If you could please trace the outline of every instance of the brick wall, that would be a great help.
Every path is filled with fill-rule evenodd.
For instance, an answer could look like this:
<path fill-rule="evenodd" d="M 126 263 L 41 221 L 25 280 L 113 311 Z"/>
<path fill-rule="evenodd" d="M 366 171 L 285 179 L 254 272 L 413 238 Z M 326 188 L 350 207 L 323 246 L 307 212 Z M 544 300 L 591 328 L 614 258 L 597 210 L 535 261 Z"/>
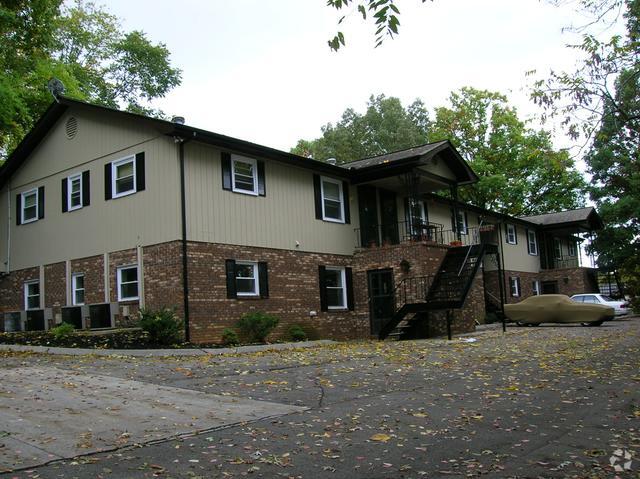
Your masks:
<path fill-rule="evenodd" d="M 104 303 L 105 299 L 104 286 L 104 259 L 102 255 L 72 260 L 70 262 L 71 274 L 78 273 L 84 274 L 85 299 L 85 303 L 92 304 Z"/>
<path fill-rule="evenodd" d="M 59 313 L 60 311 L 60 307 L 66 305 L 66 264 L 63 262 L 47 265 L 44 267 L 45 297 L 45 307 L 54 308 L 54 314 Z"/>
<path fill-rule="evenodd" d="M 564 294 L 570 296 L 582 293 L 598 293 L 597 286 L 589 279 L 589 274 L 592 270 L 585 268 L 567 268 L 565 269 L 543 271 L 540 275 L 541 281 L 557 281 L 559 294 Z"/>
<path fill-rule="evenodd" d="M 272 338 L 286 337 L 289 326 L 296 324 L 322 338 L 345 339 L 368 337 L 369 331 L 368 317 L 364 322 L 362 316 L 352 311 L 320 311 L 318 266 L 352 266 L 352 257 L 230 245 L 189 242 L 188 248 L 189 272 L 189 298 L 191 339 L 195 342 L 220 342 L 222 331 L 228 327 L 234 327 L 238 319 L 244 314 L 251 311 L 263 311 L 279 316 L 280 322 Z M 264 299 L 254 298 L 226 299 L 225 259 L 268 262 L 269 297 Z M 354 278 L 354 293 L 359 294 L 359 288 Z M 317 316 L 310 316 L 310 311 L 315 311 Z"/>
<path fill-rule="evenodd" d="M 39 279 L 39 267 L 34 267 L 13 272 L 11 274 L 0 279 L 0 308 L 1 312 L 7 312 L 23 310 L 25 305 L 24 298 L 24 282 Z"/>

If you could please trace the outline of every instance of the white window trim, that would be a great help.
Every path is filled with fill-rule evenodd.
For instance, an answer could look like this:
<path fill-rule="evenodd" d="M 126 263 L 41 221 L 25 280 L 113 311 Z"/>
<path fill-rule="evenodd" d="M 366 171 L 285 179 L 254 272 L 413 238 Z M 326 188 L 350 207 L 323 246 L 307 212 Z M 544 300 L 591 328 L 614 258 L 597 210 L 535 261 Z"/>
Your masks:
<path fill-rule="evenodd" d="M 139 300 L 140 277 L 140 273 L 139 268 L 137 264 L 129 265 L 117 267 L 117 291 L 118 301 L 130 301 Z M 123 297 L 121 288 L 122 284 L 122 271 L 127 269 L 131 269 L 135 268 L 137 272 L 137 278 L 136 283 L 138 286 L 138 295 L 134 297 Z M 132 284 L 130 282 L 124 284 Z"/>
<path fill-rule="evenodd" d="M 568 256 L 573 257 L 577 256 L 577 246 L 575 242 L 573 241 L 569 241 L 568 244 Z"/>
<path fill-rule="evenodd" d="M 533 292 L 536 296 L 541 294 L 540 289 L 540 281 L 538 280 L 534 280 L 533 283 Z"/>
<path fill-rule="evenodd" d="M 232 155 L 231 160 L 232 191 L 238 193 L 250 195 L 254 196 L 258 196 L 258 178 L 257 161 L 254 159 L 240 156 Z M 243 189 L 235 187 L 235 162 L 247 163 L 253 165 L 253 191 Z"/>
<path fill-rule="evenodd" d="M 70 176 L 67 179 L 67 210 L 72 211 L 80 209 L 83 207 L 83 198 L 84 194 L 83 190 L 82 173 L 78 173 Z M 80 180 L 80 204 L 77 206 L 71 206 L 72 190 L 72 181 L 76 179 Z"/>
<path fill-rule="evenodd" d="M 39 217 L 39 192 L 37 187 L 32 189 L 21 193 L 21 224 L 26 224 L 38 221 Z M 35 203 L 36 210 L 36 214 L 34 218 L 29 219 L 25 219 L 24 215 L 25 209 L 25 197 L 33 194 L 35 193 L 36 202 Z"/>
<path fill-rule="evenodd" d="M 36 310 L 40 309 L 41 299 L 41 293 L 39 290 L 38 297 L 38 306 L 35 308 L 29 308 L 28 303 L 29 296 L 28 295 L 28 290 L 30 285 L 37 284 L 39 285 L 39 280 L 29 280 L 31 281 L 26 281 L 24 284 L 24 307 L 25 311 L 32 310 Z"/>
<path fill-rule="evenodd" d="M 462 227 L 460 230 L 460 234 L 467 235 L 468 233 L 468 229 L 467 218 L 464 210 L 457 210 L 457 215 L 461 216 L 460 217 L 456 219 L 456 229 L 461 223 Z"/>
<path fill-rule="evenodd" d="M 557 259 L 562 259 L 564 258 L 562 248 L 562 241 L 558 238 L 554 238 L 554 258 Z"/>
<path fill-rule="evenodd" d="M 344 310 L 348 308 L 347 299 L 346 271 L 345 267 L 332 267 L 328 266 L 324 269 L 327 271 L 339 271 L 341 276 L 342 290 L 342 306 L 331 306 L 327 305 L 328 310 Z M 325 284 L 325 288 L 327 289 L 329 288 Z M 331 289 L 337 289 L 336 287 Z"/>
<path fill-rule="evenodd" d="M 520 291 L 518 286 L 519 282 L 517 277 L 511 277 L 510 280 L 511 283 L 510 286 L 513 286 L 512 289 L 513 290 L 512 297 L 520 297 Z"/>
<path fill-rule="evenodd" d="M 529 255 L 536 256 L 538 256 L 538 249 L 537 238 L 535 232 L 536 231 L 530 230 L 527 233 L 527 243 L 528 251 Z M 532 251 L 531 247 L 532 243 L 534 246 L 534 250 Z M 531 242 L 531 238 L 533 235 L 533 243 Z"/>
<path fill-rule="evenodd" d="M 75 273 L 73 274 L 72 275 L 72 304 L 75 306 L 83 305 L 85 304 L 84 300 L 82 303 L 76 302 L 76 291 L 80 290 L 77 287 L 77 278 L 81 276 L 84 280 L 84 273 Z M 86 292 L 86 290 L 83 282 L 83 287 L 82 289 L 83 293 L 83 297 Z"/>
<path fill-rule="evenodd" d="M 253 261 L 235 261 L 236 266 L 240 265 L 245 266 L 252 266 L 253 270 L 254 288 L 254 292 L 237 292 L 237 281 L 239 278 L 234 271 L 234 276 L 236 283 L 236 295 L 244 297 L 254 297 L 259 296 L 260 289 L 259 280 L 258 263 Z M 250 279 L 248 278 L 240 278 L 243 279 Z"/>
<path fill-rule="evenodd" d="M 137 193 L 137 177 L 136 160 L 134 155 L 133 155 L 111 162 L 111 178 L 112 198 L 117 198 L 126 196 Z M 133 163 L 133 189 L 125 191 L 126 192 L 116 193 L 117 167 L 127 163 Z"/>
<path fill-rule="evenodd" d="M 427 216 L 427 208 L 424 200 L 415 200 L 411 198 L 407 198 L 407 202 L 409 209 L 408 215 L 409 223 L 410 235 L 420 235 L 425 234 L 424 226 L 428 225 Z M 419 222 L 420 220 L 421 224 L 419 225 L 414 224 L 414 220 L 419 219 L 415 216 L 413 216 L 413 209 L 416 205 L 419 206 L 420 214 Z M 413 201 L 416 201 L 416 203 L 412 204 Z"/>
<path fill-rule="evenodd" d="M 506 243 L 512 245 L 516 245 L 517 243 L 517 233 L 515 225 L 507 223 Z M 513 241 L 510 241 L 509 236 L 510 230 L 514 231 L 513 232 Z"/>
<path fill-rule="evenodd" d="M 320 178 L 321 193 L 322 213 L 322 217 L 324 221 L 326 221 L 344 224 L 345 222 L 345 218 L 344 209 L 345 211 L 343 188 L 342 182 L 331 178 L 325 177 Z M 340 219 L 332 218 L 326 216 L 325 211 L 325 203 L 324 186 L 324 182 L 331 183 L 337 185 L 339 189 L 340 205 Z"/>

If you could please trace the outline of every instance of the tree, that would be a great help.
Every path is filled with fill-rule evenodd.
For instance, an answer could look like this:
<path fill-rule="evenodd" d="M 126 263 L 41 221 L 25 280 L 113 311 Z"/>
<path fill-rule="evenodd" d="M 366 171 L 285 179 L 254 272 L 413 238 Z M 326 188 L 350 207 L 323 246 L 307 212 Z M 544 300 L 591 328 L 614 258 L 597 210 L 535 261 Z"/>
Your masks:
<path fill-rule="evenodd" d="M 375 47 L 380 46 L 387 37 L 391 38 L 398 33 L 400 11 L 397 6 L 394 0 L 328 0 L 327 5 L 339 10 L 351 7 L 357 11 L 364 21 L 372 21 L 375 27 Z M 337 51 L 341 46 L 345 46 L 345 37 L 343 32 L 339 31 L 332 39 L 328 41 L 328 45 L 332 50 Z M 345 15 L 339 19 L 338 24 L 341 25 L 347 16 Z M 428 0 L 420 0 L 424 3 Z"/>
<path fill-rule="evenodd" d="M 460 198 L 481 207 L 517 216 L 536 214 L 583 206 L 584 181 L 567 152 L 554 150 L 549 133 L 541 130 L 537 131 L 527 127 L 518 117 L 516 109 L 509 105 L 506 97 L 498 93 L 466 87 L 449 95 L 450 106 L 436 108 L 436 117 L 431 129 L 431 139 L 450 139 L 481 179 L 476 184 L 461 188 Z"/>
<path fill-rule="evenodd" d="M 429 117 L 425 106 L 421 100 L 416 100 L 405 109 L 398 98 L 372 95 L 369 100 L 365 114 L 360 114 L 351 108 L 345 110 L 340 121 L 335 126 L 329 123 L 322 127 L 322 136 L 314 140 L 299 140 L 292 152 L 304 156 L 323 161 L 329 158 L 336 158 L 339 164 L 403 149 L 428 142 Z"/>
<path fill-rule="evenodd" d="M 153 45 L 141 31 L 126 32 L 121 29 L 118 18 L 91 3 L 85 3 L 80 0 L 69 6 L 62 6 L 62 0 L 8 0 L 0 5 L 0 157 L 4 157 L 15 146 L 52 101 L 52 97 L 46 88 L 47 81 L 54 76 L 65 84 L 67 96 L 112 107 L 125 108 L 130 111 L 159 115 L 149 106 L 149 101 L 161 97 L 180 83 L 181 72 L 170 65 L 169 52 L 164 44 Z"/>

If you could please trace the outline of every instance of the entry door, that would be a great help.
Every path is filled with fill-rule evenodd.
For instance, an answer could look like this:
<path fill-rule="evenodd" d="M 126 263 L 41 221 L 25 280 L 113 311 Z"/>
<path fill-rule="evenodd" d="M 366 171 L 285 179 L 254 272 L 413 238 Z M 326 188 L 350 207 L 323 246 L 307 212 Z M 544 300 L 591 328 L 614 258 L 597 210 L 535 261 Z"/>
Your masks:
<path fill-rule="evenodd" d="M 369 294 L 370 302 L 369 306 L 370 310 L 371 334 L 376 335 L 379 333 L 384 323 L 392 317 L 395 312 L 395 300 L 394 295 L 393 272 L 389 268 L 388 270 L 376 270 L 368 271 L 368 276 Z"/>
<path fill-rule="evenodd" d="M 558 292 L 558 286 L 557 281 L 545 281 L 543 282 L 542 283 L 542 294 L 557 294 Z"/>

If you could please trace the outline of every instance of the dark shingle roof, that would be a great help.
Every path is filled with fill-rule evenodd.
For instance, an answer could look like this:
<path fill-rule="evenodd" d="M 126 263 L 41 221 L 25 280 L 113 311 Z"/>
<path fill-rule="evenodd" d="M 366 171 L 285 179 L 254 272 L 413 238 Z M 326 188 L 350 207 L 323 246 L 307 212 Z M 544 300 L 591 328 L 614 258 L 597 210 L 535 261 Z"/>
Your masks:
<path fill-rule="evenodd" d="M 347 168 L 359 169 L 371 166 L 392 162 L 409 158 L 413 158 L 422 156 L 435 150 L 439 147 L 447 143 L 447 141 L 445 140 L 414 147 L 407 149 L 386 154 L 363 159 L 341 164 L 340 166 Z"/>
<path fill-rule="evenodd" d="M 588 222 L 593 219 L 595 223 L 602 223 L 594 207 L 586 207 L 578 209 L 545 214 L 521 217 L 521 219 L 544 226 L 555 225 L 569 223 Z M 596 215 L 593 218 L 592 215 Z"/>

